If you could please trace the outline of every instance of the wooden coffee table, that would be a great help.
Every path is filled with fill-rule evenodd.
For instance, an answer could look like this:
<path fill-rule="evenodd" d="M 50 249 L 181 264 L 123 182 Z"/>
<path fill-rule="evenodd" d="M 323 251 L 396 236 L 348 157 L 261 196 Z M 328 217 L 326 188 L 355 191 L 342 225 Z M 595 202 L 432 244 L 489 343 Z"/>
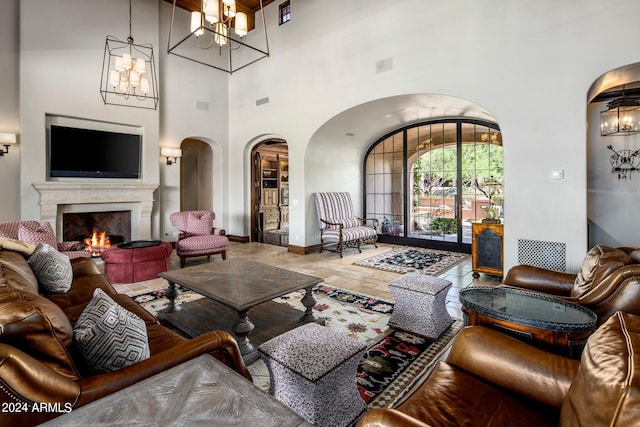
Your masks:
<path fill-rule="evenodd" d="M 483 325 L 500 331 L 548 350 L 575 358 L 579 358 L 588 337 L 596 328 L 597 316 L 585 307 L 541 294 L 507 287 L 477 286 L 460 290 L 459 297 L 464 315 L 465 325 Z"/>
<path fill-rule="evenodd" d="M 168 306 L 157 314 L 159 318 L 191 336 L 197 335 L 201 332 L 187 323 L 208 323 L 206 317 L 224 316 L 221 310 L 208 309 L 209 316 L 202 316 L 190 310 L 190 306 L 202 308 L 198 301 L 185 304 L 183 316 L 178 313 L 183 307 L 174 302 L 180 293 L 175 284 L 196 292 L 218 303 L 235 311 L 237 318 L 231 328 L 237 339 L 239 348 L 246 364 L 250 364 L 259 358 L 258 349 L 249 341 L 249 334 L 256 328 L 248 316 L 249 309 L 268 302 L 275 298 L 300 289 L 306 289 L 302 302 L 307 311 L 298 319 L 302 322 L 315 322 L 324 324 L 324 320 L 316 317 L 311 310 L 317 304 L 311 289 L 324 279 L 238 258 L 234 258 L 219 262 L 214 262 L 160 273 L 159 275 L 170 283 L 165 295 L 169 300 Z"/>
<path fill-rule="evenodd" d="M 298 427 L 311 425 L 295 412 L 219 361 L 208 355 L 202 355 L 72 411 L 43 424 L 47 426 L 116 426 L 120 425 L 157 426 L 179 425 L 183 426 L 202 425 L 231 426 Z"/>

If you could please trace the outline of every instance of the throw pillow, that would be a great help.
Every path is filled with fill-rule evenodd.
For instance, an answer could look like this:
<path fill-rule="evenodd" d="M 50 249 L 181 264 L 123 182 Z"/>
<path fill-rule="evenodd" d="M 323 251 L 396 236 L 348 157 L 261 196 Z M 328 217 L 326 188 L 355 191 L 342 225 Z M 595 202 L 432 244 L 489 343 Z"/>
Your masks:
<path fill-rule="evenodd" d="M 5 237 L 0 237 L 0 248 L 14 251 L 27 256 L 31 255 L 36 249 L 36 245 L 31 243 Z"/>
<path fill-rule="evenodd" d="M 72 341 L 73 337 L 72 326 L 68 318 L 61 308 L 44 297 L 35 293 L 14 288 L 8 284 L 0 285 L 0 320 L 1 342 L 12 346 L 24 352 L 63 376 L 76 380 L 78 378 L 72 356 Z M 13 357 L 5 355 L 3 361 L 3 369 L 7 369 L 4 362 Z M 20 375 L 18 370 L 15 375 Z"/>
<path fill-rule="evenodd" d="M 559 425 L 568 426 L 588 425 L 592 426 L 635 425 L 640 417 L 640 408 L 638 404 L 638 382 L 637 367 L 640 360 L 638 337 L 640 333 L 640 317 L 618 311 L 614 314 L 589 337 L 581 358 L 580 365 L 562 405 Z"/>
<path fill-rule="evenodd" d="M 206 235 L 210 234 L 213 227 L 213 223 L 214 217 L 213 213 L 209 211 L 203 212 L 189 212 L 187 219 L 187 226 L 185 230 L 187 234 L 202 235 Z"/>
<path fill-rule="evenodd" d="M 29 226 L 22 224 L 19 225 L 18 230 L 18 240 L 20 240 L 35 244 L 45 243 L 57 249 L 57 241 L 52 227 L 50 223 L 46 222 L 35 226 Z"/>
<path fill-rule="evenodd" d="M 115 302 L 99 288 L 94 291 L 94 296 L 80 316 L 74 328 L 74 338 L 81 354 L 91 369 L 97 373 L 102 373 L 114 371 L 149 358 L 150 352 L 145 322 Z"/>
<path fill-rule="evenodd" d="M 73 276 L 72 266 L 68 257 L 47 244 L 41 243 L 37 245 L 36 249 L 27 261 L 35 275 L 40 286 L 45 291 L 53 293 L 67 293 L 71 287 Z"/>

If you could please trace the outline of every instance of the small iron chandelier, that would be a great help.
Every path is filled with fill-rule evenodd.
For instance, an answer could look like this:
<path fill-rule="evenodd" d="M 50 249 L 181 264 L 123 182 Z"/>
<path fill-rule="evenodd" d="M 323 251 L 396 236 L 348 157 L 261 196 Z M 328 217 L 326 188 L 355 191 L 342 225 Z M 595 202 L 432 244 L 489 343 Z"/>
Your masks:
<path fill-rule="evenodd" d="M 260 12 L 262 20 L 262 33 L 264 40 L 257 34 L 252 37 L 252 46 L 245 38 L 249 33 L 251 24 L 246 13 L 238 10 L 235 0 L 201 0 L 200 9 L 193 11 L 189 15 L 181 12 L 176 13 L 176 0 L 173 0 L 173 5 L 168 44 L 168 53 L 226 72 L 230 74 L 269 56 L 269 48 L 262 0 L 260 0 Z M 179 41 L 172 45 L 172 38 Z"/>
<path fill-rule="evenodd" d="M 132 35 L 132 22 L 131 0 L 129 0 L 129 34 L 126 43 L 109 35 L 106 38 L 102 70 L 100 91 L 105 104 L 117 105 L 157 110 L 158 101 L 158 85 L 152 44 L 135 44 Z"/>
<path fill-rule="evenodd" d="M 625 96 L 623 85 L 622 92 L 622 96 L 607 103 L 607 110 L 601 112 L 601 136 L 628 135 L 640 133 L 640 98 Z"/>

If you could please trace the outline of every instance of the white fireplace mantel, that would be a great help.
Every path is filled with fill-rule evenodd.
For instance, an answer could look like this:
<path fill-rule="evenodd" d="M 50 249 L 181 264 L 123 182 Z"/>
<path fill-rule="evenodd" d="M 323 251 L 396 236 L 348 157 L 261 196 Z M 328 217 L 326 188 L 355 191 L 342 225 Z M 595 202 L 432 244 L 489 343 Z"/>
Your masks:
<path fill-rule="evenodd" d="M 132 240 L 149 239 L 151 236 L 151 215 L 154 201 L 153 194 L 158 185 L 154 184 L 111 182 L 91 183 L 81 182 L 45 182 L 31 184 L 40 193 L 40 221 L 55 224 L 56 235 L 61 236 L 62 230 L 62 215 L 67 212 L 95 212 L 115 210 L 131 210 Z"/>

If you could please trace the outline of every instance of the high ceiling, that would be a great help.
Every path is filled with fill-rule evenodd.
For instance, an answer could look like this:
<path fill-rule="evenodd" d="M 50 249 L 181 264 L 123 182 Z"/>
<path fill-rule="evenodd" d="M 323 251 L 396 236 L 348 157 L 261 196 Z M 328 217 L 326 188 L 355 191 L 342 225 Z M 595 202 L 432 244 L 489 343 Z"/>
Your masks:
<path fill-rule="evenodd" d="M 241 0 L 236 2 L 236 11 L 247 13 L 248 27 L 249 30 L 255 28 L 255 13 L 260 10 L 260 0 Z M 178 7 L 186 10 L 190 12 L 202 10 L 202 0 L 164 0 L 169 3 L 174 4 Z M 264 7 L 276 0 L 262 0 L 263 7 Z"/>
<path fill-rule="evenodd" d="M 260 10 L 260 0 L 240 0 L 236 1 L 237 9 L 240 10 L 244 9 L 250 11 L 254 13 Z M 192 11 L 201 10 L 201 0 L 176 0 L 176 6 L 182 8 L 191 12 Z M 275 0 L 262 0 L 263 6 L 266 6 Z M 170 3 L 173 3 L 173 0 L 165 0 Z"/>

